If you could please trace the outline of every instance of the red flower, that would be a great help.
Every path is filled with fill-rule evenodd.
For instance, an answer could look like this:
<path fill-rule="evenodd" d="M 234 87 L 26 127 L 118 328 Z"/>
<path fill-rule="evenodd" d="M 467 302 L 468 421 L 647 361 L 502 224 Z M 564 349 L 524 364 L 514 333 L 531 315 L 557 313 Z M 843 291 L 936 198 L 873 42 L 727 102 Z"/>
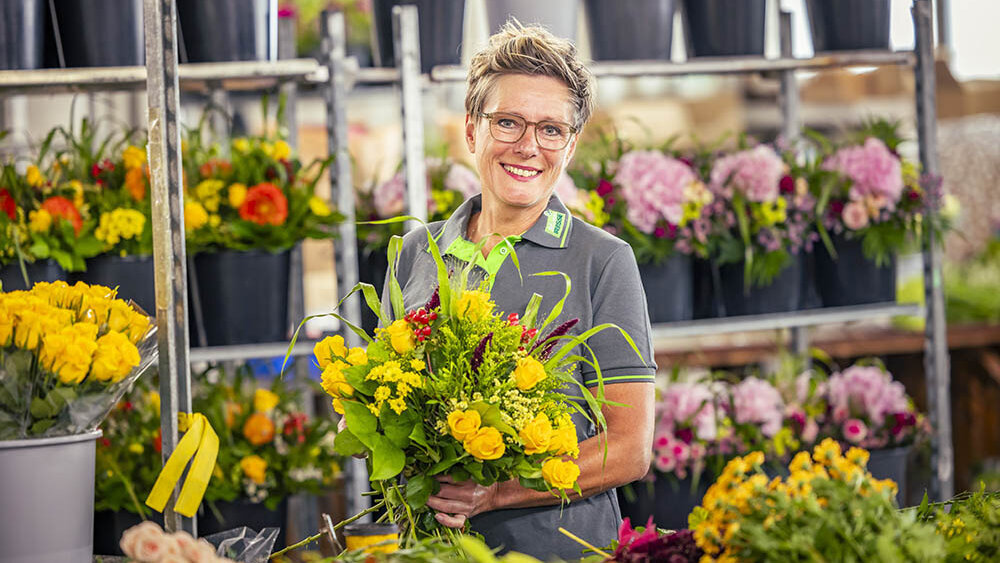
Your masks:
<path fill-rule="evenodd" d="M 8 216 L 11 221 L 16 220 L 16 203 L 8 190 L 4 188 L 0 188 L 0 211 Z"/>
<path fill-rule="evenodd" d="M 104 437 L 100 438 L 99 443 L 101 446 L 106 448 L 111 446 L 111 441 L 107 438 Z"/>
<path fill-rule="evenodd" d="M 290 437 L 295 435 L 298 443 L 303 443 L 306 438 L 304 431 L 305 431 L 305 423 L 307 420 L 307 416 L 303 413 L 293 413 L 285 423 L 283 429 L 283 435 Z"/>
<path fill-rule="evenodd" d="M 261 183 L 249 189 L 245 199 L 239 210 L 240 218 L 261 225 L 269 225 L 280 226 L 286 221 L 288 213 L 288 202 L 281 190 L 271 183 Z"/>
<path fill-rule="evenodd" d="M 781 179 L 779 183 L 779 188 L 781 193 L 788 194 L 794 193 L 795 189 L 795 179 L 788 175 L 784 175 Z"/>
<path fill-rule="evenodd" d="M 199 167 L 199 172 L 204 177 L 221 177 L 229 175 L 232 171 L 232 167 L 231 163 L 223 159 L 211 158 Z"/>
<path fill-rule="evenodd" d="M 162 453 L 162 438 L 161 429 L 157 427 L 154 437 L 153 442 L 153 446 L 154 450 L 158 453 Z"/>
<path fill-rule="evenodd" d="M 43 202 L 41 207 L 47 211 L 54 217 L 62 218 L 68 221 L 72 224 L 75 234 L 79 235 L 82 225 L 82 219 L 78 210 L 70 200 L 61 196 L 54 196 L 48 198 Z"/>
<path fill-rule="evenodd" d="M 596 189 L 598 195 L 603 196 L 607 195 L 613 191 L 613 185 L 609 181 L 605 179 L 601 179 Z"/>

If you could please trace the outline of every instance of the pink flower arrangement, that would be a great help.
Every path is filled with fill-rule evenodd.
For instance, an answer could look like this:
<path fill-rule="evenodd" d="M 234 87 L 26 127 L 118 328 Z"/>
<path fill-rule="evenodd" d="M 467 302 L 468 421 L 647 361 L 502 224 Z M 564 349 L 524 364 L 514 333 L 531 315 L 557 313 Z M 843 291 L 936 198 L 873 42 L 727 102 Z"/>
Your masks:
<path fill-rule="evenodd" d="M 733 190 L 743 193 L 749 201 L 759 203 L 776 201 L 779 195 L 780 183 L 784 175 L 784 164 L 780 156 L 768 145 L 760 145 L 756 147 L 719 158 L 713 165 L 710 176 L 710 187 L 714 192 L 730 198 Z"/>
<path fill-rule="evenodd" d="M 442 159 L 438 157 L 426 157 L 425 162 L 427 173 L 427 187 L 428 209 L 434 214 L 440 206 L 435 198 L 435 192 L 443 190 L 458 193 L 459 199 L 452 207 L 481 192 L 481 185 L 477 174 L 466 166 L 454 162 L 449 159 Z M 403 212 L 406 193 L 406 185 L 404 171 L 400 170 L 392 178 L 376 187 L 372 195 L 376 214 L 381 218 L 395 217 Z M 432 178 L 444 171 L 442 186 L 436 185 Z"/>
<path fill-rule="evenodd" d="M 404 203 L 406 191 L 406 183 L 402 170 L 387 181 L 377 186 L 373 193 L 373 198 L 375 210 L 379 218 L 389 218 L 401 214 L 404 208 Z"/>
<path fill-rule="evenodd" d="M 230 562 L 232 560 L 216 556 L 216 549 L 204 539 L 195 539 L 184 530 L 167 535 L 156 523 L 146 521 L 125 531 L 120 541 L 120 547 L 126 556 L 139 563 L 177 562 L 182 563 L 217 563 Z"/>
<path fill-rule="evenodd" d="M 775 436 L 782 427 L 784 420 L 784 401 L 780 393 L 770 382 L 754 377 L 748 377 L 732 388 L 732 415 L 735 422 L 739 424 L 758 424 L 763 435 L 770 438 Z"/>
<path fill-rule="evenodd" d="M 627 206 L 626 217 L 638 230 L 646 234 L 653 234 L 661 220 L 673 226 L 681 224 L 684 213 L 683 206 L 686 201 L 686 192 L 692 184 L 699 184 L 698 175 L 683 161 L 670 157 L 658 151 L 639 151 L 625 153 L 618 162 L 613 181 L 621 187 L 622 196 Z"/>
<path fill-rule="evenodd" d="M 900 159 L 888 149 L 884 142 L 873 137 L 868 137 L 863 146 L 850 146 L 842 148 L 826 159 L 821 166 L 825 170 L 837 171 L 851 180 L 852 184 L 849 191 L 849 199 L 853 201 L 867 201 L 890 210 L 894 209 L 901 196 L 904 187 Z"/>
<path fill-rule="evenodd" d="M 831 375 L 827 383 L 827 426 L 826 433 L 852 444 L 858 444 L 866 448 L 881 448 L 906 442 L 913 435 L 919 419 L 901 383 L 893 380 L 890 374 L 876 366 L 855 365 L 843 371 Z"/>
<path fill-rule="evenodd" d="M 716 409 L 716 393 L 706 383 L 675 382 L 667 388 L 656 408 L 657 423 L 654 431 L 653 460 L 654 468 L 661 473 L 674 475 L 681 480 L 690 472 L 698 472 L 703 469 L 706 456 L 715 448 L 718 431 L 718 419 L 723 413 Z"/>

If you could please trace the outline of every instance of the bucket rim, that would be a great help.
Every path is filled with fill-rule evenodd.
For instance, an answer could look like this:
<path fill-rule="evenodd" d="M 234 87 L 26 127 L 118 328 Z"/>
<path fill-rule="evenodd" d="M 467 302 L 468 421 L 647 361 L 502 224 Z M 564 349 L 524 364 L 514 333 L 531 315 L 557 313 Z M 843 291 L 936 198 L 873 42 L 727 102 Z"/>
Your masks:
<path fill-rule="evenodd" d="M 5 449 L 10 449 L 40 447 L 75 443 L 89 441 L 95 441 L 102 436 L 102 430 L 98 429 L 93 431 L 81 434 L 43 438 L 36 438 L 0 441 L 0 450 Z"/>

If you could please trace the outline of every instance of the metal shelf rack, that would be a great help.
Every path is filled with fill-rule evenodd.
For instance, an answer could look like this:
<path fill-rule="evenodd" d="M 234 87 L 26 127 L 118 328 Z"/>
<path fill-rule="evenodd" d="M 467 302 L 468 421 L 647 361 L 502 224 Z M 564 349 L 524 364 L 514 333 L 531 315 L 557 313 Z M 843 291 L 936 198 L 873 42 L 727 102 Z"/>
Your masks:
<path fill-rule="evenodd" d="M 675 76 L 764 72 L 778 73 L 781 78 L 780 102 L 783 118 L 783 136 L 791 141 L 799 136 L 801 127 L 797 72 L 855 66 L 904 65 L 913 67 L 916 80 L 916 103 L 921 165 L 925 174 L 937 173 L 933 16 L 931 0 L 913 0 L 911 11 L 915 28 L 916 46 L 913 51 L 857 51 L 818 55 L 808 59 L 793 59 L 791 51 L 792 24 L 790 13 L 782 12 L 780 19 L 781 57 L 774 59 L 755 57 L 708 58 L 679 63 L 656 61 L 629 61 L 591 64 L 591 68 L 596 77 Z M 925 365 L 929 411 L 934 430 L 932 463 L 933 476 L 930 496 L 940 501 L 953 495 L 953 458 L 950 405 L 950 376 L 941 277 L 941 248 L 928 232 L 923 239 L 925 306 L 895 304 L 803 311 L 787 314 L 735 317 L 657 325 L 653 326 L 654 339 L 756 330 L 791 329 L 794 349 L 804 352 L 808 347 L 808 326 L 921 313 L 926 319 L 925 346 Z M 421 112 L 421 85 L 466 80 L 467 70 L 458 66 L 437 66 L 424 76 L 420 75 L 419 54 L 411 48 L 402 51 L 400 73 L 404 119 L 404 166 L 407 171 L 407 203 L 410 214 L 425 209 L 422 138 L 423 122 L 414 118 Z M 399 20 L 403 37 L 414 41 L 417 35 L 416 8 L 406 7 L 403 12 L 413 12 Z M 400 30 L 396 28 L 397 50 L 400 43 Z M 933 207 L 927 207 L 928 216 L 937 212 Z"/>

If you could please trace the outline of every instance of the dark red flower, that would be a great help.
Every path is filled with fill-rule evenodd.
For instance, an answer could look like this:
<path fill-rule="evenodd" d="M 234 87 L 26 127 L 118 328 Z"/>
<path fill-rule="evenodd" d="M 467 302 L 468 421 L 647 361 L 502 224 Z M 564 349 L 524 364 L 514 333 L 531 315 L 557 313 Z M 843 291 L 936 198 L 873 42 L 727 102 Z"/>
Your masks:
<path fill-rule="evenodd" d="M 832 213 L 839 217 L 842 213 L 845 206 L 845 203 L 841 200 L 835 200 L 831 202 L 830 207 Z"/>
<path fill-rule="evenodd" d="M 781 193 L 788 194 L 794 193 L 795 189 L 795 179 L 788 175 L 784 175 L 781 179 L 779 183 L 779 188 Z"/>
<path fill-rule="evenodd" d="M 153 441 L 153 446 L 154 450 L 158 453 L 162 453 L 162 438 L 161 429 L 157 428 Z"/>
<path fill-rule="evenodd" d="M 694 169 L 694 163 L 692 159 L 688 157 L 684 156 L 682 156 L 678 159 L 690 168 Z"/>
<path fill-rule="evenodd" d="M 101 446 L 106 448 L 111 446 L 111 443 L 109 439 L 105 437 L 101 437 L 99 441 L 100 446 Z"/>
<path fill-rule="evenodd" d="M 614 197 L 610 197 L 610 196 L 606 198 L 606 203 L 608 206 L 612 206 L 615 204 L 616 200 Z"/>
<path fill-rule="evenodd" d="M 657 226 L 654 231 L 653 235 L 657 238 L 665 238 L 667 235 L 667 231 L 664 227 L 660 226 Z"/>
<path fill-rule="evenodd" d="M 690 444 L 693 440 L 694 436 L 693 431 L 689 428 L 681 428 L 676 431 L 675 435 L 686 444 Z"/>
<path fill-rule="evenodd" d="M 921 194 L 915 190 L 910 189 L 909 191 L 908 189 L 907 195 L 908 199 L 912 201 L 917 201 L 921 198 Z"/>
<path fill-rule="evenodd" d="M 601 179 L 596 189 L 597 193 L 602 197 L 612 192 L 613 190 L 613 185 L 609 181 L 605 179 Z"/>
<path fill-rule="evenodd" d="M 0 211 L 8 216 L 11 221 L 16 220 L 16 203 L 8 190 L 4 188 L 0 188 Z"/>

